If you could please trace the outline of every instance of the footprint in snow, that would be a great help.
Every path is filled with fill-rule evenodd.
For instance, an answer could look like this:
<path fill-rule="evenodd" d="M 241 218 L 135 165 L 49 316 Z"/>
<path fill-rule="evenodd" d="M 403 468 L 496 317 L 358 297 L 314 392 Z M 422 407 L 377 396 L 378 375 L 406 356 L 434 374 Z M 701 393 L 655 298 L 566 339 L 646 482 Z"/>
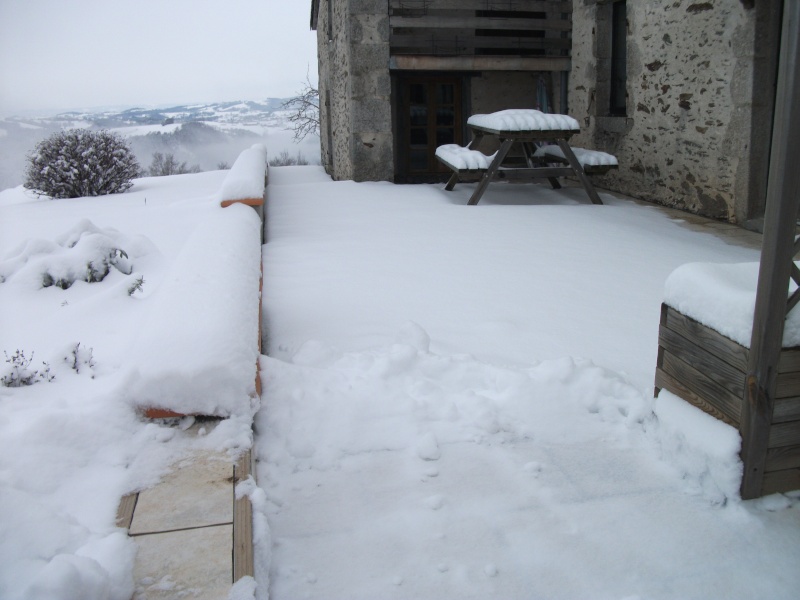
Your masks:
<path fill-rule="evenodd" d="M 443 507 L 444 501 L 444 497 L 441 495 L 434 495 L 426 498 L 425 503 L 430 509 L 434 510 L 438 510 Z"/>
<path fill-rule="evenodd" d="M 436 438 L 432 432 L 429 432 L 418 438 L 415 449 L 418 456 L 423 460 L 432 461 L 438 460 L 441 456 L 441 451 Z"/>

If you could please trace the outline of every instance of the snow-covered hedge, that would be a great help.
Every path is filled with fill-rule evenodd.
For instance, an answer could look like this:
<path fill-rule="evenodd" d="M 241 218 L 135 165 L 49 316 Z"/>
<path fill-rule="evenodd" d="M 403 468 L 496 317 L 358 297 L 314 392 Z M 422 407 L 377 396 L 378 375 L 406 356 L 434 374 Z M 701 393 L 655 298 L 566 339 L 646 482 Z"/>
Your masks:
<path fill-rule="evenodd" d="M 37 144 L 35 150 L 28 158 L 24 187 L 53 198 L 72 198 L 104 195 L 124 192 L 133 185 L 132 181 L 139 173 L 139 165 L 127 142 L 119 135 L 106 131 L 92 131 L 88 129 L 74 129 L 56 133 Z"/>

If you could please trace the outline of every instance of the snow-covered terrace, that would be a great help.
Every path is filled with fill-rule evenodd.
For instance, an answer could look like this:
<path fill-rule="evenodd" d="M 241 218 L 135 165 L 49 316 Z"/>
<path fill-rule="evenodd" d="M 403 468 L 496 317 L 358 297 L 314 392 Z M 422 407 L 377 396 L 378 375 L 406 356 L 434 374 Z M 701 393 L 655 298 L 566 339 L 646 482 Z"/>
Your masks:
<path fill-rule="evenodd" d="M 126 400 L 126 384 L 142 357 L 165 384 L 198 374 L 210 355 L 231 358 L 227 337 L 205 319 L 195 319 L 183 346 L 163 308 L 177 288 L 213 305 L 226 290 L 215 282 L 240 280 L 253 270 L 248 256 L 221 266 L 197 237 L 215 237 L 203 225 L 231 209 L 242 216 L 240 233 L 250 231 L 251 209 L 218 208 L 224 172 L 144 179 L 120 197 L 53 201 L 32 199 L 20 188 L 0 193 L 0 264 L 38 246 L 44 265 L 67 252 L 56 241 L 87 217 L 105 234 L 130 244 L 134 273 L 62 290 L 34 286 L 36 278 L 7 273 L 0 289 L 5 318 L 0 335 L 4 349 L 23 348 L 52 363 L 57 380 L 23 388 L 0 388 L 0 597 L 92 597 L 128 600 L 132 592 L 170 583 L 132 580 L 135 544 L 113 523 L 120 495 L 154 484 L 172 461 L 191 451 L 238 452 L 254 443 L 249 425 L 254 421 L 258 487 L 246 490 L 254 505 L 256 598 L 794 598 L 800 585 L 800 493 L 781 494 L 748 503 L 738 499 L 738 435 L 731 429 L 668 394 L 652 399 L 660 307 L 668 274 L 688 262 L 736 263 L 757 261 L 759 241 L 741 230 L 603 194 L 604 206 L 590 205 L 579 187 L 555 191 L 539 185 L 495 185 L 479 207 L 465 207 L 473 186 L 466 184 L 447 194 L 437 185 L 333 182 L 317 167 L 271 168 L 264 262 L 264 356 L 260 356 L 263 391 L 260 404 L 237 403 L 231 417 L 203 436 L 141 420 Z M 79 374 L 65 361 L 77 342 L 94 352 Z M 160 333 L 170 344 L 145 357 L 141 340 Z M 141 290 L 128 293 L 135 276 L 145 279 Z M 236 227 L 226 234 L 235 247 Z"/>

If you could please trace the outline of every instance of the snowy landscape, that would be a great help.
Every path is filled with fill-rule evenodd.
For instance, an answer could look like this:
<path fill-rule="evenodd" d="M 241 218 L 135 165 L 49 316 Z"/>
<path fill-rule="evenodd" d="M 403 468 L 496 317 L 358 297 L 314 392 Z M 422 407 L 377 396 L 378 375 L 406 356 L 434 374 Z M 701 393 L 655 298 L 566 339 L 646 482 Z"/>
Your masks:
<path fill-rule="evenodd" d="M 234 282 L 252 277 L 253 262 L 245 257 L 223 265 L 203 249 L 205 240 L 231 246 L 252 233 L 253 211 L 218 207 L 226 171 L 137 179 L 129 192 L 106 197 L 48 200 L 17 186 L 0 192 L 0 349 L 5 351 L 2 377 L 22 373 L 36 384 L 0 388 L 0 598 L 130 598 L 136 588 L 132 573 L 136 544 L 113 522 L 121 495 L 154 484 L 172 462 L 198 446 L 237 453 L 254 444 L 259 463 L 254 490 L 257 598 L 795 598 L 800 582 L 800 492 L 743 502 L 739 498 L 738 432 L 666 393 L 653 399 L 659 313 L 670 273 L 689 263 L 754 263 L 759 253 L 692 229 L 661 211 L 601 193 L 605 206 L 591 205 L 581 188 L 550 189 L 539 185 L 495 185 L 476 208 L 465 206 L 474 186 L 461 184 L 450 194 L 439 185 L 333 182 L 319 166 L 271 168 L 264 259 L 262 402 L 230 404 L 231 417 L 197 440 L 183 434 L 193 419 L 170 424 L 143 421 L 134 410 L 128 384 L 140 376 L 165 392 L 197 376 L 212 359 L 235 371 L 249 359 L 229 350 L 242 330 L 222 331 L 207 319 L 175 308 L 176 292 L 203 305 L 222 306 L 221 269 Z M 85 282 L 76 275 L 89 262 L 109 267 L 101 281 Z M 71 285 L 42 287 L 48 277 Z M 201 394 L 223 393 L 211 383 Z"/>
<path fill-rule="evenodd" d="M 262 101 L 237 101 L 206 103 L 150 108 L 118 108 L 63 112 L 55 114 L 12 116 L 0 116 L 0 190 L 22 184 L 26 158 L 36 144 L 56 131 L 78 128 L 105 129 L 120 134 L 128 141 L 142 168 L 149 168 L 154 153 L 171 154 L 179 161 L 203 171 L 217 170 L 221 163 L 231 166 L 239 153 L 254 144 L 263 143 L 273 158 L 285 150 L 293 157 L 301 155 L 311 164 L 319 164 L 319 137 L 312 135 L 299 142 L 295 141 L 287 119 L 290 112 L 281 106 L 287 99 L 272 98 Z"/>

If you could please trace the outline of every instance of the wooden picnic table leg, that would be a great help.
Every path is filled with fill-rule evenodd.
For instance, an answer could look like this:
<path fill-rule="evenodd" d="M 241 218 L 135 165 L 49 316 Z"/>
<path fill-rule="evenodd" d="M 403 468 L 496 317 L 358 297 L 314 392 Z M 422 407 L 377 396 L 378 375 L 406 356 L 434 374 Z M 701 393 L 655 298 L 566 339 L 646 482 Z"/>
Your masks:
<path fill-rule="evenodd" d="M 452 191 L 459 180 L 459 175 L 458 171 L 454 171 L 452 175 L 448 181 L 445 187 L 445 191 Z"/>
<path fill-rule="evenodd" d="M 535 146 L 533 142 L 523 142 L 523 145 L 526 161 L 529 168 L 535 168 Z M 548 177 L 547 179 L 551 185 L 552 189 L 560 189 L 561 185 L 556 177 Z"/>
<path fill-rule="evenodd" d="M 468 201 L 468 205 L 477 205 L 504 159 L 514 142 L 512 139 L 504 139 L 494 159 L 485 173 L 479 182 L 474 192 Z"/>
<path fill-rule="evenodd" d="M 556 142 L 561 149 L 573 170 L 581 182 L 591 201 L 595 204 L 602 205 L 603 203 L 599 197 L 593 185 L 584 171 L 567 141 L 563 139 L 560 139 Z"/>

